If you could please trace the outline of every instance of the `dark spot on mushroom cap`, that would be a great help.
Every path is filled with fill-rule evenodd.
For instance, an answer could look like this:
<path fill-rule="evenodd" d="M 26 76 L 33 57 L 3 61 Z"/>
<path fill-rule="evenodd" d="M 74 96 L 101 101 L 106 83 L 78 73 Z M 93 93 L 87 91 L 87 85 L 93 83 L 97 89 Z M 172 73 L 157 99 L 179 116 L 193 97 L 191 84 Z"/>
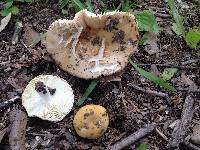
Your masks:
<path fill-rule="evenodd" d="M 90 117 L 90 113 L 85 113 L 84 115 L 84 119 L 86 119 L 89 115 Z"/>
<path fill-rule="evenodd" d="M 94 46 L 95 45 L 99 45 L 100 47 L 101 43 L 101 40 L 99 36 L 97 36 L 91 40 L 91 44 Z"/>
<path fill-rule="evenodd" d="M 130 44 L 134 46 L 136 46 L 137 42 L 137 40 L 134 41 L 133 39 L 129 39 L 128 42 L 128 44 Z"/>
<path fill-rule="evenodd" d="M 103 117 L 108 115 L 107 114 L 106 112 L 102 114 Z"/>
<path fill-rule="evenodd" d="M 39 81 L 36 83 L 35 84 L 35 90 L 39 93 L 47 94 L 45 93 L 47 93 L 45 84 L 43 82 Z"/>
<path fill-rule="evenodd" d="M 125 35 L 125 32 L 121 30 L 120 30 L 116 32 L 115 32 L 112 38 L 112 42 L 122 43 L 124 39 Z"/>
<path fill-rule="evenodd" d="M 55 87 L 54 89 L 49 87 L 48 88 L 48 89 L 51 95 L 54 95 L 56 91 Z"/>
<path fill-rule="evenodd" d="M 107 21 L 105 27 L 106 30 L 111 32 L 113 29 L 117 29 L 116 26 L 119 22 L 119 20 L 117 19 L 113 19 L 109 16 Z"/>
<path fill-rule="evenodd" d="M 120 51 L 123 51 L 127 48 L 125 46 L 121 45 L 120 47 Z"/>
<path fill-rule="evenodd" d="M 101 126 L 101 121 L 99 119 L 97 122 L 96 120 L 95 126 L 98 128 L 102 127 Z"/>

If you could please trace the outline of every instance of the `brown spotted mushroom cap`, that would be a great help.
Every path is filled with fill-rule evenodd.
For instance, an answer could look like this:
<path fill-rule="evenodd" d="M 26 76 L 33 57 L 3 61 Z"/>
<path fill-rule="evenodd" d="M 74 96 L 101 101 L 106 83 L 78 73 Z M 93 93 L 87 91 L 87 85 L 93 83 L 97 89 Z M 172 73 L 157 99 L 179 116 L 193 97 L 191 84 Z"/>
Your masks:
<path fill-rule="evenodd" d="M 138 38 L 138 31 L 136 22 L 135 17 L 131 14 L 123 12 L 111 12 L 97 15 L 86 10 L 82 10 L 76 14 L 73 20 L 60 19 L 52 23 L 47 32 L 46 39 L 46 46 L 48 52 L 59 66 L 64 70 L 75 76 L 86 79 L 96 78 L 102 76 L 110 75 L 120 71 L 127 65 L 129 56 L 130 56 L 135 52 L 137 48 Z"/>
<path fill-rule="evenodd" d="M 83 107 L 76 113 L 76 114 L 74 118 L 73 123 L 75 129 L 77 133 L 80 137 L 91 139 L 96 139 L 102 136 L 106 130 L 109 124 L 109 118 L 105 108 L 99 105 L 87 105 Z"/>

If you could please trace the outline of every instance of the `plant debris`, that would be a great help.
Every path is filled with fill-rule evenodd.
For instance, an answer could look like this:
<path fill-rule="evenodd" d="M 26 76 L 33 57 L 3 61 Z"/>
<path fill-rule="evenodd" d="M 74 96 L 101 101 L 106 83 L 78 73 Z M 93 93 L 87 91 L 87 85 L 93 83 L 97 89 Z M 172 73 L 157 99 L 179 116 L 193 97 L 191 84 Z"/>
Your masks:
<path fill-rule="evenodd" d="M 10 120 L 11 126 L 10 132 L 9 139 L 10 146 L 12 150 L 26 150 L 26 144 L 25 146 L 26 137 L 25 139 L 26 132 L 27 120 L 28 122 L 26 113 L 21 110 L 17 109 L 15 109 L 11 111 L 9 116 Z"/>

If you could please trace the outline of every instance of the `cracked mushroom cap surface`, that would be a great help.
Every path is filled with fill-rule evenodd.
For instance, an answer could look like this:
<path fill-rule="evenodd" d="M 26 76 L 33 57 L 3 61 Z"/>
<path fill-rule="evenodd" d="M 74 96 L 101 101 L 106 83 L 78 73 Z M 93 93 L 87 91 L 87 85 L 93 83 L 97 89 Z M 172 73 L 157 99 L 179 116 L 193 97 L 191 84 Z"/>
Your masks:
<path fill-rule="evenodd" d="M 33 117 L 38 117 L 44 120 L 53 121 L 61 121 L 71 110 L 73 106 L 74 100 L 74 96 L 73 91 L 69 84 L 63 79 L 57 76 L 49 75 L 39 75 L 30 81 L 28 85 L 26 87 L 22 95 L 22 104 L 25 108 L 28 114 L 28 116 Z"/>
<path fill-rule="evenodd" d="M 110 12 L 103 14 L 97 14 L 91 13 L 86 10 L 82 10 L 76 14 L 73 20 L 60 19 L 52 23 L 49 28 L 46 35 L 46 47 L 48 52 L 58 65 L 65 71 L 73 75 L 81 78 L 88 79 L 97 78 L 101 76 L 106 76 L 120 71 L 124 69 L 128 62 L 128 58 L 137 50 L 138 39 L 139 35 L 135 18 L 132 14 L 127 13 L 123 12 Z"/>
<path fill-rule="evenodd" d="M 73 123 L 75 129 L 78 135 L 81 137 L 89 139 L 96 139 L 100 137 L 104 134 L 108 127 L 109 123 L 109 118 L 105 108 L 99 105 L 87 105 L 79 109 L 74 118 Z"/>

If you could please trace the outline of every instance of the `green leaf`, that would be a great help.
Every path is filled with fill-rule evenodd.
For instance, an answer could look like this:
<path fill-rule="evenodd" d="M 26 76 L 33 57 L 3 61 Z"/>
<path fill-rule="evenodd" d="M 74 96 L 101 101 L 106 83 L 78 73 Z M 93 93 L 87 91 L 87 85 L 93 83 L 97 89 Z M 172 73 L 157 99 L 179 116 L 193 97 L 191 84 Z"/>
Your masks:
<path fill-rule="evenodd" d="M 185 34 L 184 19 L 179 13 L 178 9 L 176 8 L 176 4 L 174 0 L 168 0 L 168 4 L 170 9 L 170 12 L 173 18 L 174 22 L 173 24 L 172 22 L 172 30 L 178 35 L 182 35 L 184 38 Z"/>
<path fill-rule="evenodd" d="M 63 15 L 67 15 L 68 13 L 68 11 L 64 9 L 62 9 L 62 13 Z"/>
<path fill-rule="evenodd" d="M 167 90 L 168 91 L 176 91 L 176 89 L 171 85 L 163 80 L 162 78 L 158 77 L 154 74 L 150 72 L 143 70 L 145 69 L 140 68 L 134 63 L 130 60 L 129 61 L 131 64 L 140 74 L 141 75 L 153 82 L 157 84 L 161 87 Z"/>
<path fill-rule="evenodd" d="M 122 11 L 127 12 L 128 12 L 128 11 L 130 8 L 130 1 L 129 0 L 125 0 L 124 2 L 123 0 L 122 7 Z"/>
<path fill-rule="evenodd" d="M 99 81 L 97 80 L 92 80 L 90 84 L 81 98 L 78 103 L 79 106 L 83 104 L 88 97 L 95 88 Z"/>
<path fill-rule="evenodd" d="M 6 2 L 5 7 L 6 9 L 10 8 L 13 4 L 13 0 L 10 0 Z"/>
<path fill-rule="evenodd" d="M 177 68 L 165 68 L 162 74 L 162 78 L 164 81 L 168 81 L 169 80 L 175 75 L 178 70 Z"/>
<path fill-rule="evenodd" d="M 12 11 L 9 9 L 4 9 L 0 11 L 1 16 L 6 16 Z"/>
<path fill-rule="evenodd" d="M 91 2 L 91 0 L 87 0 L 86 2 L 87 10 L 91 12 L 93 12 L 93 6 Z"/>
<path fill-rule="evenodd" d="M 11 13 L 15 15 L 19 13 L 19 9 L 15 6 L 14 6 L 10 8 L 10 11 L 13 12 Z"/>
<path fill-rule="evenodd" d="M 15 0 L 21 2 L 25 2 L 25 0 Z"/>
<path fill-rule="evenodd" d="M 197 46 L 200 42 L 200 29 L 195 29 L 197 30 L 194 29 L 192 30 L 191 30 L 188 32 L 187 33 L 185 39 L 188 45 L 192 47 L 193 48 L 197 48 Z"/>
<path fill-rule="evenodd" d="M 62 10 L 67 4 L 68 4 L 69 0 L 59 0 L 59 5 Z"/>
<path fill-rule="evenodd" d="M 25 0 L 25 2 L 30 3 L 32 3 L 32 0 Z"/>
<path fill-rule="evenodd" d="M 77 7 L 81 10 L 86 9 L 86 8 L 83 3 L 79 0 L 72 0 L 76 6 L 79 6 Z"/>
<path fill-rule="evenodd" d="M 139 144 L 141 145 L 137 146 L 136 150 L 147 150 L 147 145 L 145 144 Z"/>
<path fill-rule="evenodd" d="M 152 10 L 144 10 L 143 12 L 135 14 L 135 15 L 139 28 L 140 31 L 147 31 L 157 33 L 159 32 L 159 27 L 158 25 L 155 17 Z"/>
<path fill-rule="evenodd" d="M 122 11 L 126 12 L 130 11 L 128 10 L 131 9 L 132 6 L 137 6 L 137 4 L 133 2 L 132 1 L 131 5 L 129 0 L 124 0 L 122 3 Z"/>

